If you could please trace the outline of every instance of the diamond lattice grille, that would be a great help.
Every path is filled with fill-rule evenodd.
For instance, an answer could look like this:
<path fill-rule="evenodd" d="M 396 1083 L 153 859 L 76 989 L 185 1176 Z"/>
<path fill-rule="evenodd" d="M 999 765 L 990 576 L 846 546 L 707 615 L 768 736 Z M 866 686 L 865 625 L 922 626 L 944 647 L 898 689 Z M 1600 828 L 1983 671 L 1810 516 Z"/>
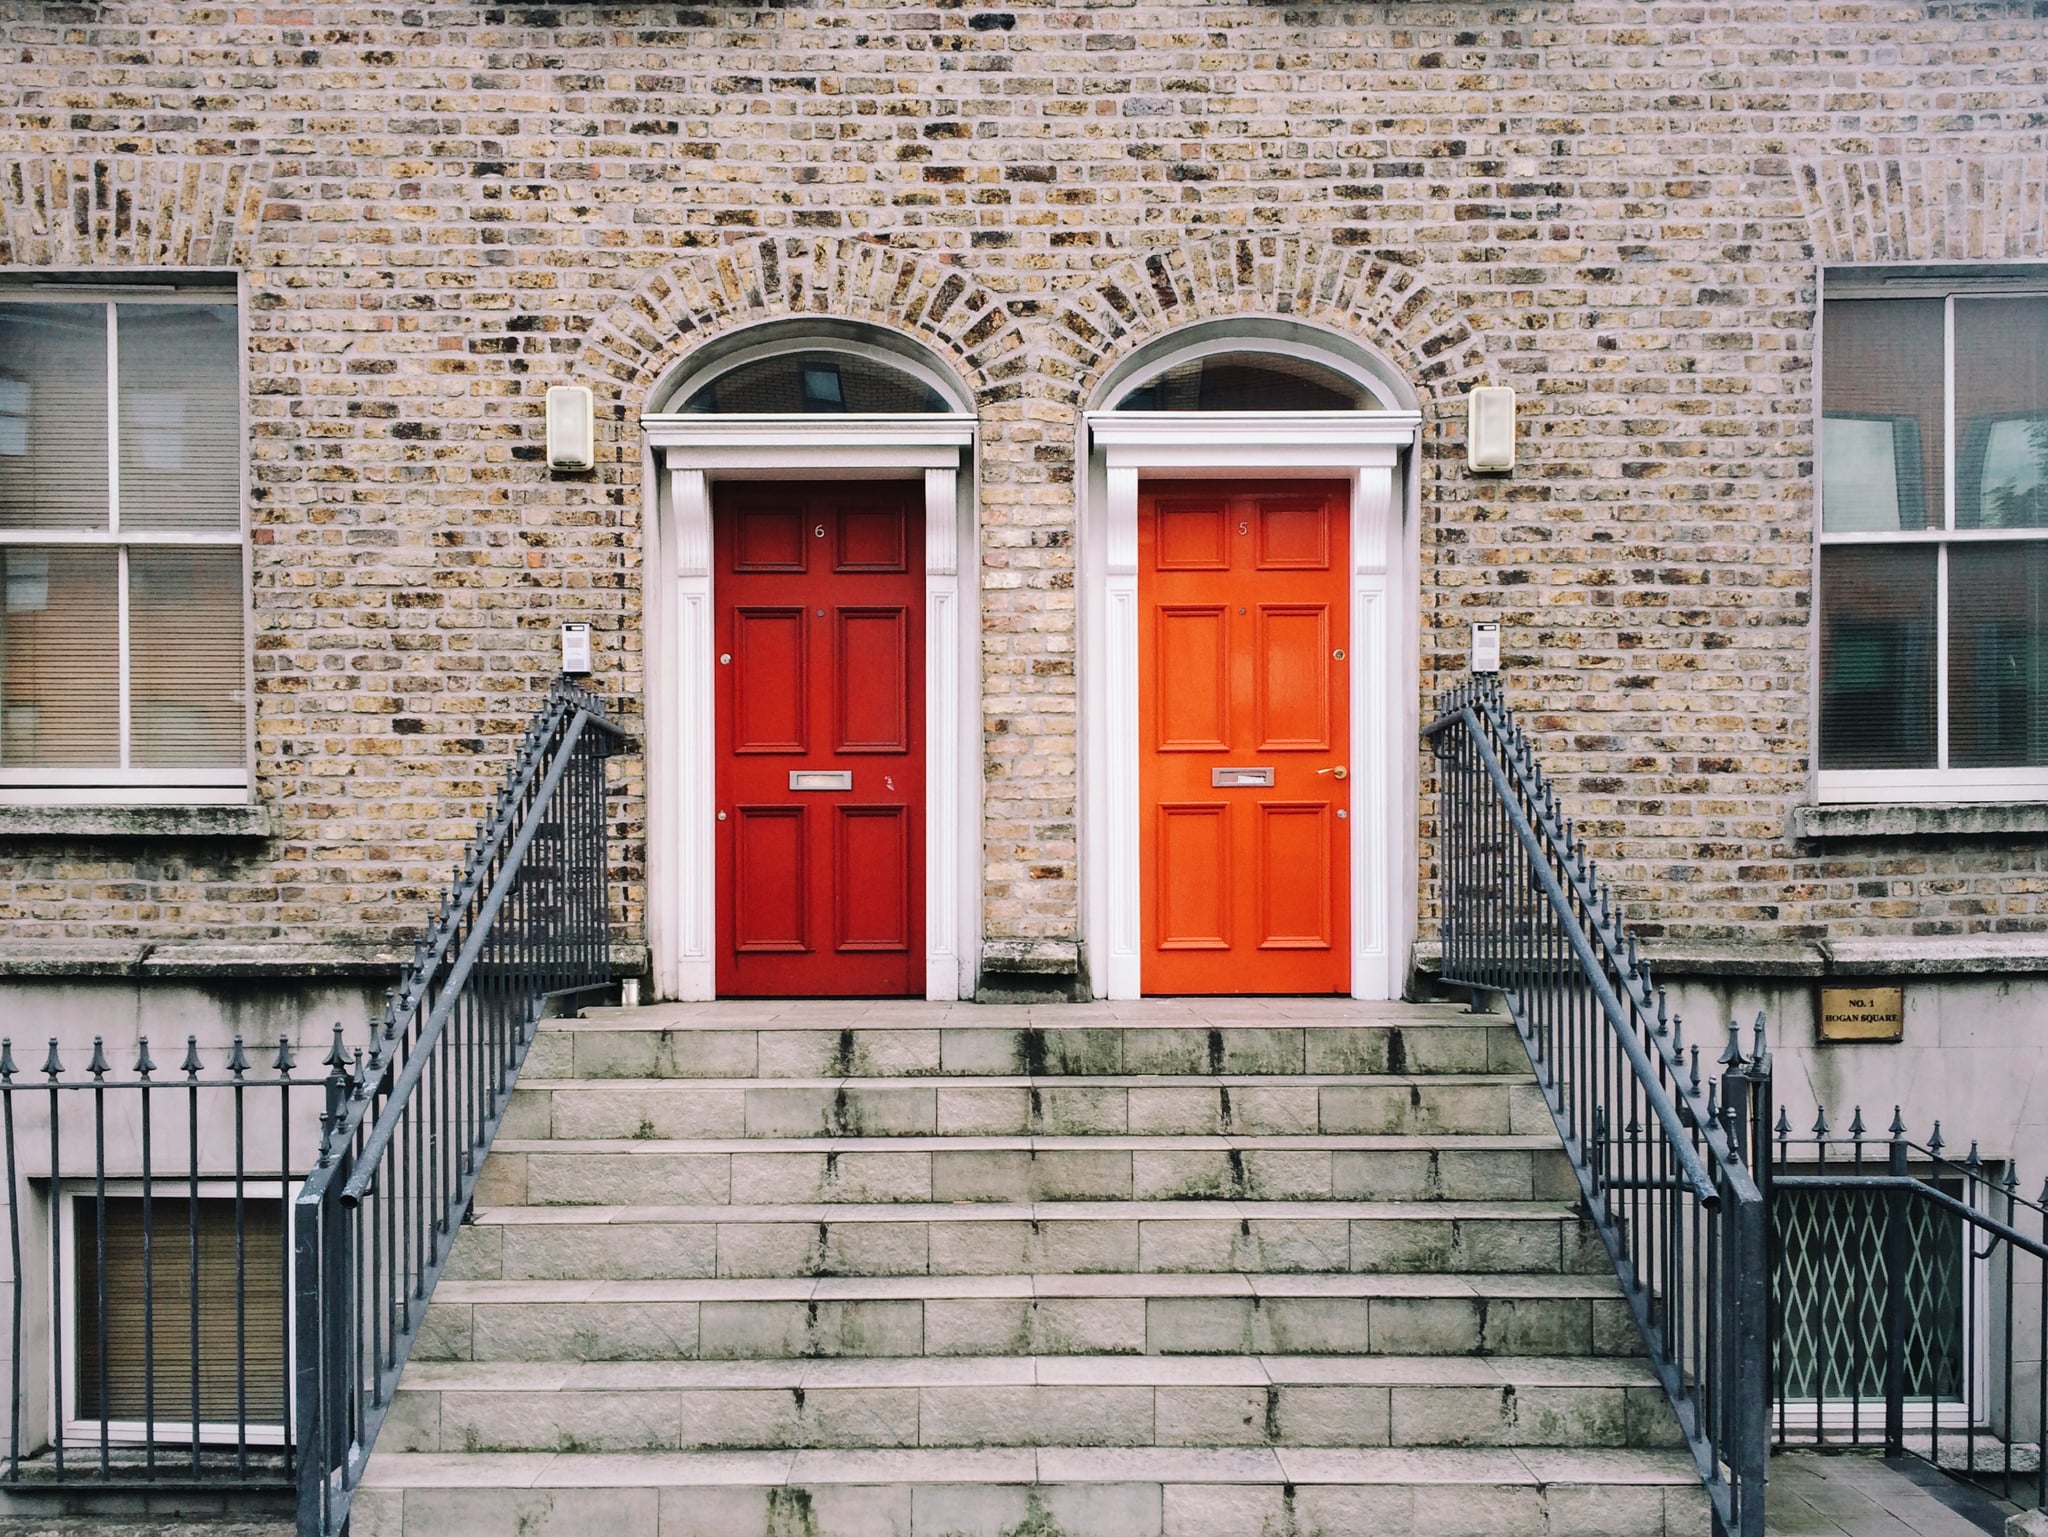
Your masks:
<path fill-rule="evenodd" d="M 1884 1397 L 1885 1242 L 1889 1219 L 1886 1197 L 1880 1192 L 1779 1189 L 1773 1201 L 1778 1262 L 1776 1275 L 1778 1392 L 1792 1401 Z M 1908 1397 L 1959 1399 L 1963 1386 L 1965 1326 L 1960 1218 L 1918 1199 L 1909 1205 L 1906 1289 L 1908 1321 L 1905 1356 L 1905 1390 Z"/>

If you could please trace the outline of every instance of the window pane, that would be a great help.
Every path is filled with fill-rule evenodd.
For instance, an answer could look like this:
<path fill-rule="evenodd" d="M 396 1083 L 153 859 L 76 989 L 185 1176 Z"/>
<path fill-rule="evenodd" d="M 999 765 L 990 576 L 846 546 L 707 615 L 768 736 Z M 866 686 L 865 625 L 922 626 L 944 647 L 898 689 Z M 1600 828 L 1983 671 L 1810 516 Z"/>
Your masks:
<path fill-rule="evenodd" d="M 1956 304 L 1957 521 L 1961 528 L 2048 527 L 2048 298 L 1959 299 Z"/>
<path fill-rule="evenodd" d="M 1944 304 L 1940 299 L 1834 301 L 1826 304 L 1823 341 L 1822 526 L 1828 532 L 1916 529 L 1942 525 L 1944 398 Z"/>
<path fill-rule="evenodd" d="M 1949 555 L 1949 661 L 1950 765 L 1959 768 L 2048 765 L 2048 545 L 1955 545 Z"/>
<path fill-rule="evenodd" d="M 106 309 L 104 305 L 0 303 L 0 527 L 103 528 L 108 525 Z"/>
<path fill-rule="evenodd" d="M 244 612 L 241 549 L 136 547 L 130 549 L 129 594 L 132 762 L 138 767 L 181 768 L 240 766 L 244 763 Z"/>
<path fill-rule="evenodd" d="M 232 305 L 123 305 L 118 306 L 117 366 L 120 407 L 120 503 L 123 528 L 232 530 L 240 527 L 240 397 L 236 311 Z"/>
<path fill-rule="evenodd" d="M 696 390 L 682 408 L 688 412 L 730 414 L 926 414 L 947 412 L 949 407 L 935 390 L 908 372 L 857 354 L 819 352 L 785 354 L 738 367 Z"/>
<path fill-rule="evenodd" d="M 195 1207 L 179 1191 L 149 1201 L 147 1231 L 141 1197 L 108 1197 L 105 1202 L 105 1249 L 98 1246 L 101 1216 L 92 1198 L 75 1201 L 75 1402 L 80 1418 L 190 1423 L 194 1383 L 193 1331 L 197 1322 L 197 1384 L 201 1424 L 282 1424 L 286 1397 L 284 1226 L 281 1202 L 245 1198 L 239 1253 L 233 1200 L 203 1197 Z M 198 1289 L 191 1287 L 195 1227 Z M 100 1398 L 103 1338 L 107 1394 Z M 107 1304 L 102 1321 L 100 1294 L 103 1279 Z"/>
<path fill-rule="evenodd" d="M 1935 766 L 1936 754 L 1934 698 L 1936 551 L 1930 548 L 1837 547 L 1821 552 L 1821 769 L 1891 769 Z"/>
<path fill-rule="evenodd" d="M 1122 397 L 1115 409 L 1137 411 L 1348 411 L 1372 409 L 1376 403 L 1368 391 L 1356 382 L 1319 363 L 1280 354 L 1235 352 L 1211 355 L 1174 366 Z"/>
<path fill-rule="evenodd" d="M 0 547 L 0 719 L 0 767 L 106 767 L 119 763 L 118 553 L 109 547 Z"/>

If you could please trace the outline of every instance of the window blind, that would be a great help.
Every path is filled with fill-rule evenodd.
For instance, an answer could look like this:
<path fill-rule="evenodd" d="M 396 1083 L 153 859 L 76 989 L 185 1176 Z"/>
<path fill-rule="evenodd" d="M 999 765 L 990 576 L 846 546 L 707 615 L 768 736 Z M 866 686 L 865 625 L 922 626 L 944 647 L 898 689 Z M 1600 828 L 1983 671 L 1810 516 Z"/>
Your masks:
<path fill-rule="evenodd" d="M 164 1194 L 151 1200 L 150 1307 L 144 1310 L 143 1198 L 107 1197 L 104 1255 L 96 1245 L 97 1202 L 89 1197 L 73 1202 L 76 1287 L 75 1402 L 80 1419 L 101 1418 L 100 1361 L 105 1350 L 107 1419 L 182 1424 L 191 1420 L 193 1380 L 192 1206 L 183 1194 Z M 280 1201 L 245 1201 L 242 1270 L 238 1281 L 234 1201 L 202 1198 L 198 1203 L 198 1392 L 202 1423 L 282 1425 L 286 1399 L 283 1211 Z M 100 1275 L 106 1281 L 106 1312 L 99 1314 Z"/>

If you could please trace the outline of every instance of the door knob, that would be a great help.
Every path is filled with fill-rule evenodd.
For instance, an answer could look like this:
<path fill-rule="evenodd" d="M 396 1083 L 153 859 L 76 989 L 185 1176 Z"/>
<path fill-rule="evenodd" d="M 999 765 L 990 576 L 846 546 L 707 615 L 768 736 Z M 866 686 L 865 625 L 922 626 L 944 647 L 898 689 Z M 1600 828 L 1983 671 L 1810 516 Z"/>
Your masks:
<path fill-rule="evenodd" d="M 1343 766 L 1336 766 L 1331 768 L 1327 768 L 1316 771 L 1319 776 L 1325 774 L 1332 774 L 1340 781 L 1348 778 L 1348 769 Z"/>

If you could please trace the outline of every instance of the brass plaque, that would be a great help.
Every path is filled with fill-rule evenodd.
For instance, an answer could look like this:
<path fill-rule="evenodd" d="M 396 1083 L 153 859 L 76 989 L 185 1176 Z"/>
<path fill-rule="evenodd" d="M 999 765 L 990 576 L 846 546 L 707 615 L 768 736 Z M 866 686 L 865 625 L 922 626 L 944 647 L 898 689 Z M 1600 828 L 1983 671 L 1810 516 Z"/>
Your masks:
<path fill-rule="evenodd" d="M 1825 986 L 1820 989 L 1819 1036 L 1822 1041 L 1845 1042 L 1886 1042 L 1903 1040 L 1903 988 L 1895 986 Z"/>

